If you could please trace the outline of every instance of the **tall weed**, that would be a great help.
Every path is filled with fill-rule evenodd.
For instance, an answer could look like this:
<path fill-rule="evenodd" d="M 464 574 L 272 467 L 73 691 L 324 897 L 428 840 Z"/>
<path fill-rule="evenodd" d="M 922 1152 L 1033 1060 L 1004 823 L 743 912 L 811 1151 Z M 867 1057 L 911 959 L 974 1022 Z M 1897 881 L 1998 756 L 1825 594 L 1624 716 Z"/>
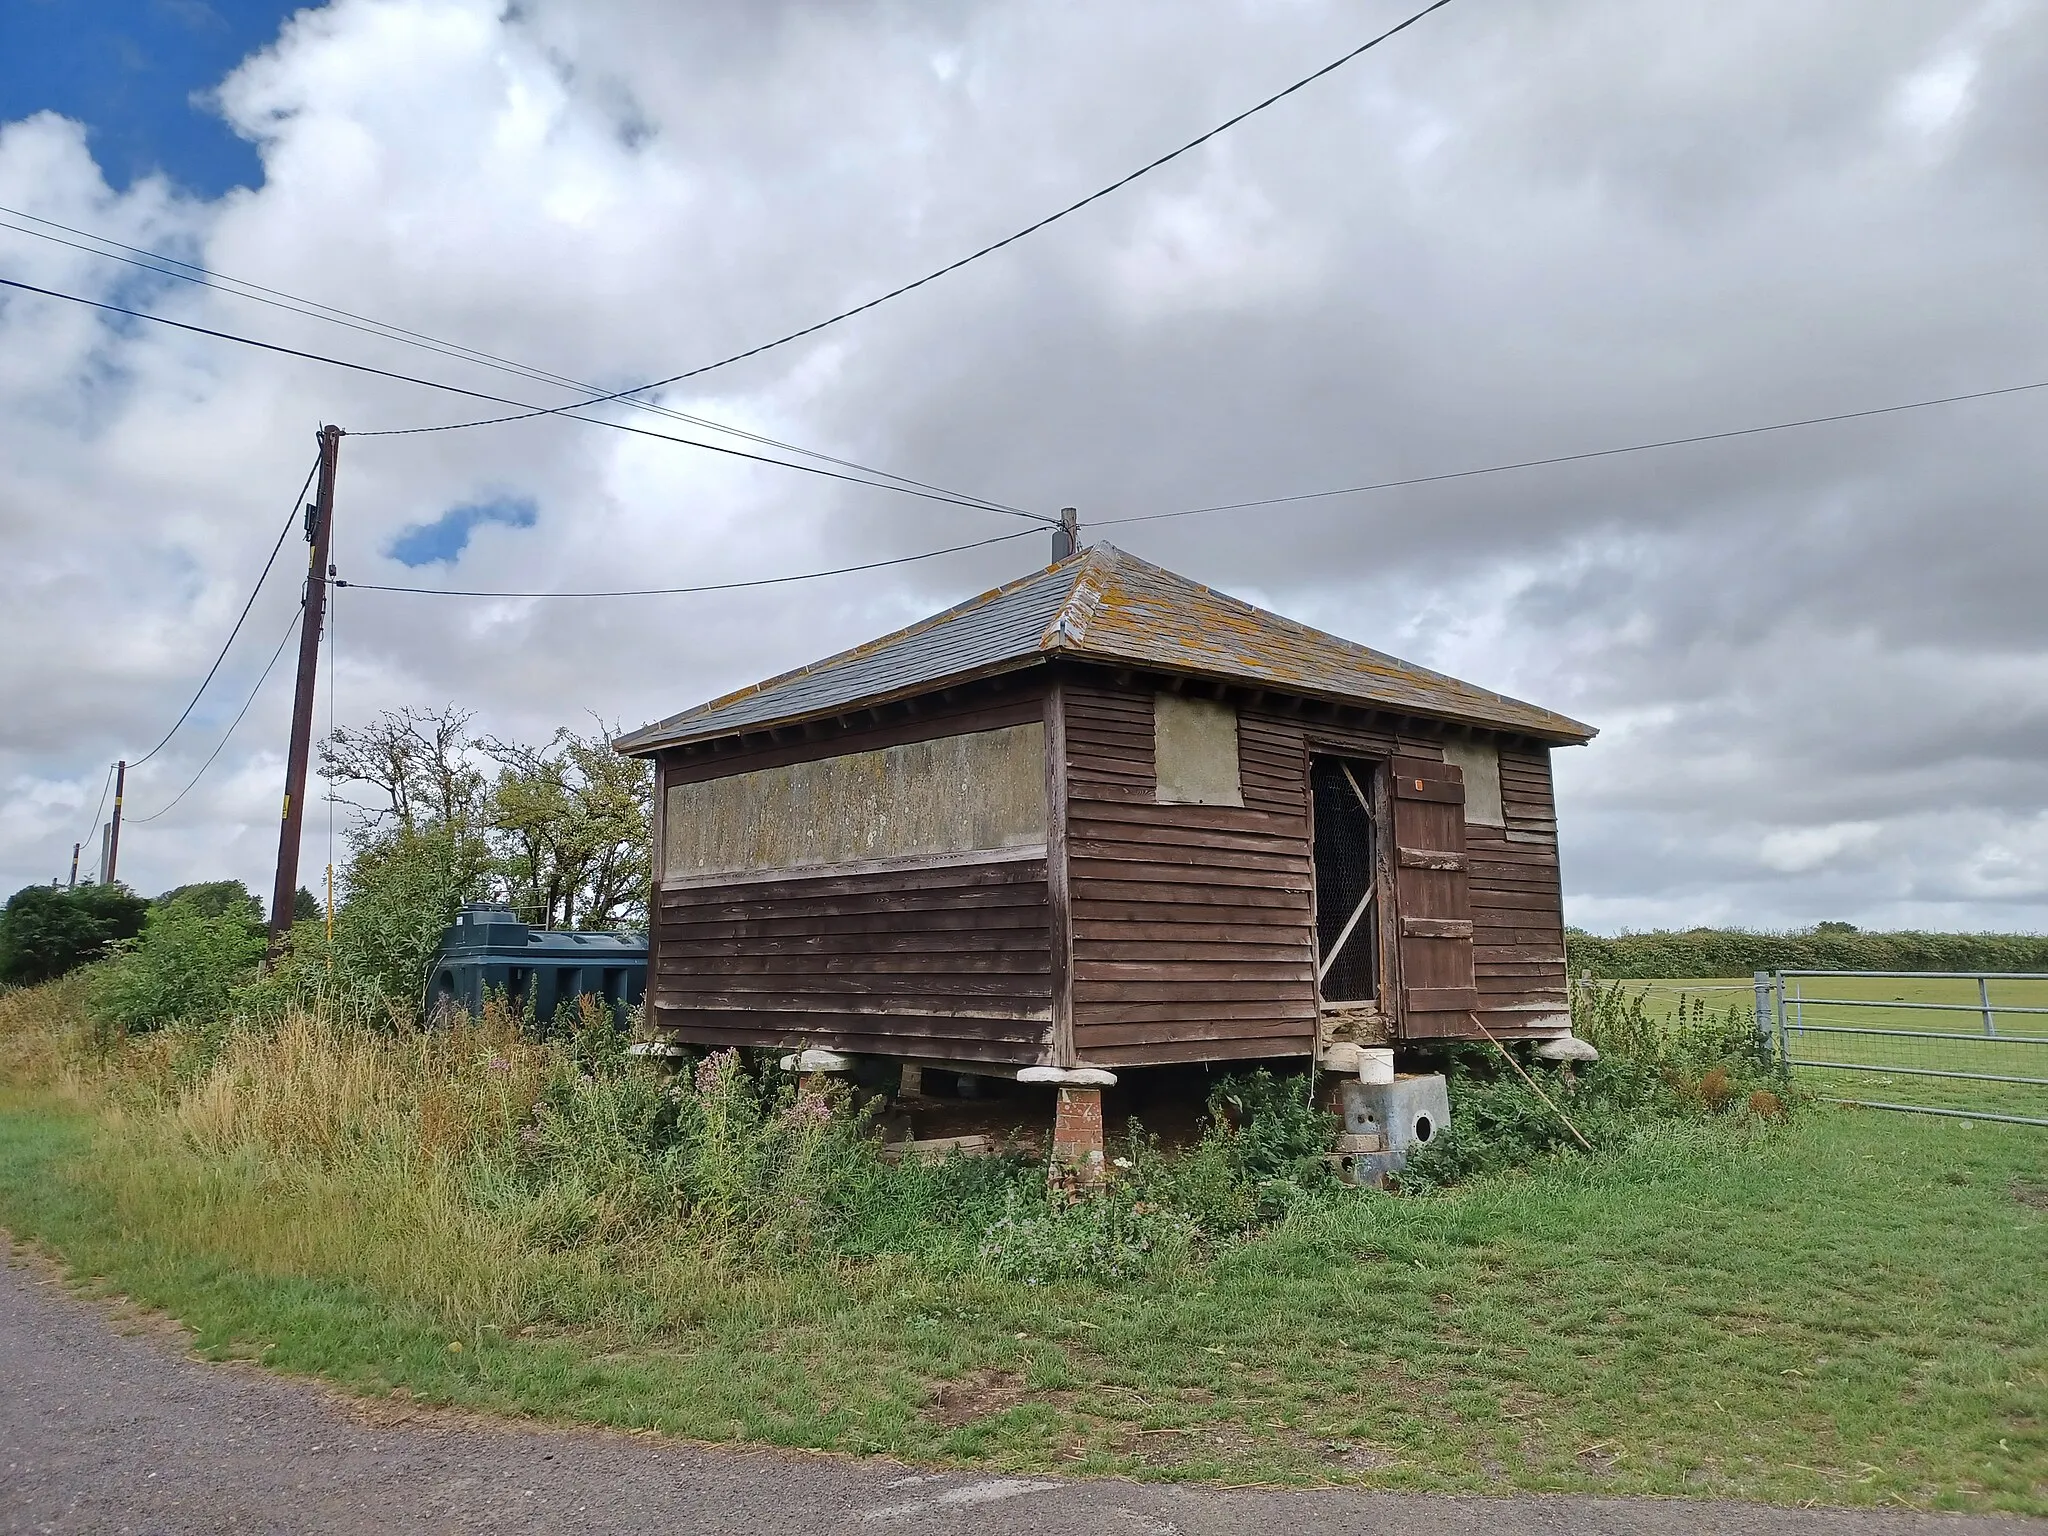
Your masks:
<path fill-rule="evenodd" d="M 1454 1112 L 1450 1131 L 1414 1153 L 1400 1179 L 1404 1190 L 1419 1192 L 1528 1164 L 1577 1145 L 1565 1118 L 1597 1149 L 1617 1148 L 1659 1123 L 1733 1115 L 1769 1119 L 1783 1115 L 1795 1099 L 1789 1080 L 1766 1040 L 1756 1033 L 1752 1013 L 1739 1005 L 1715 1011 L 1703 997 L 1683 998 L 1674 1018 L 1662 1022 L 1648 1014 L 1645 991 L 1618 982 L 1574 988 L 1573 1031 L 1599 1049 L 1599 1061 L 1578 1068 L 1532 1064 L 1526 1069 L 1557 1108 L 1544 1104 L 1491 1047 L 1458 1046 L 1445 1053 Z"/>

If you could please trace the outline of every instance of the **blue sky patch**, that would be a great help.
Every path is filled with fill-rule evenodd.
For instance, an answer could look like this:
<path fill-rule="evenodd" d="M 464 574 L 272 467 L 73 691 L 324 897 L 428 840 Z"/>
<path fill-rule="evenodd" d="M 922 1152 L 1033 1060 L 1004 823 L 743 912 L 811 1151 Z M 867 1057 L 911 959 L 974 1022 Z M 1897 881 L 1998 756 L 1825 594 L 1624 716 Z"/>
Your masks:
<path fill-rule="evenodd" d="M 283 20 L 304 5 L 270 0 L 0 0 L 0 123 L 50 109 L 87 125 L 89 145 L 109 184 L 121 191 L 139 177 L 161 171 L 185 189 L 210 199 L 235 186 L 259 186 L 264 178 L 254 147 L 235 135 L 206 96 L 241 60 L 275 40 Z"/>
<path fill-rule="evenodd" d="M 388 544 L 383 553 L 411 568 L 436 563 L 453 564 L 465 550 L 472 532 L 481 524 L 494 523 L 515 528 L 531 528 L 537 521 L 537 505 L 531 498 L 505 498 L 453 507 L 432 522 L 409 526 Z"/>

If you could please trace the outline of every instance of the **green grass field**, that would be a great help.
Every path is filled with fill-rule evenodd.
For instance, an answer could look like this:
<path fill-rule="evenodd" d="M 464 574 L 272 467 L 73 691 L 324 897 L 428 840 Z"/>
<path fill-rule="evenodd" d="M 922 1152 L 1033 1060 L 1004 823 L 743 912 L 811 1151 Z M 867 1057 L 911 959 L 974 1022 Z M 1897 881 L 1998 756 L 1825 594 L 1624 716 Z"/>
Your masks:
<path fill-rule="evenodd" d="M 1247 1483 L 1339 1483 L 1463 1490 L 1578 1490 L 2048 1512 L 2048 1140 L 2029 1128 L 1818 1108 L 1776 1128 L 1668 1124 L 1595 1159 L 1572 1156 L 1431 1198 L 1357 1197 L 1312 1207 L 1204 1266 L 1129 1284 L 1027 1285 L 882 1259 L 739 1274 L 679 1270 L 626 1246 L 551 1251 L 516 1245 L 425 1189 L 368 1189 L 346 1165 L 225 1163 L 131 1135 L 52 1089 L 0 1090 L 0 1224 L 59 1257 L 84 1284 L 167 1312 L 190 1328 L 201 1353 L 324 1378 L 352 1392 L 726 1441 L 897 1455 L 921 1462 Z"/>
<path fill-rule="evenodd" d="M 1786 976 L 1786 1039 L 1800 1084 L 1825 1097 L 1917 1105 L 1963 1113 L 2012 1115 L 2048 1120 L 2048 980 L 1992 980 L 1988 984 L 1994 1034 L 1987 1034 L 1978 982 L 1969 979 L 1928 977 L 1881 978 Z M 1651 1014 L 1670 1018 L 1685 1000 L 1703 1000 L 1711 1011 L 1733 1005 L 1752 1012 L 1755 998 L 1751 978 L 1622 982 L 1627 990 L 1644 989 Z M 2040 1008 L 2040 1014 L 1997 1012 L 1999 1007 Z M 1988 1081 L 2000 1077 L 2035 1078 L 2035 1084 Z"/>

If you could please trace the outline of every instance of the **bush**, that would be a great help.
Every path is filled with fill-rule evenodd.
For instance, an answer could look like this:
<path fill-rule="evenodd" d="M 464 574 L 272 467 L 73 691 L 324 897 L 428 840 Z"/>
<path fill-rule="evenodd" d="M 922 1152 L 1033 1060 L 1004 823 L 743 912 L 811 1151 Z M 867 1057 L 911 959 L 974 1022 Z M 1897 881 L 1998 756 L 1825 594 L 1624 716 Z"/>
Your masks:
<path fill-rule="evenodd" d="M 463 902 L 479 898 L 485 890 L 471 849 L 453 832 L 436 829 L 394 832 L 360 850 L 349 866 L 347 896 L 336 915 L 331 965 L 351 985 L 418 1008 L 443 937 Z"/>
<path fill-rule="evenodd" d="M 128 1033 L 185 1020 L 211 1020 L 230 1013 L 236 990 L 254 978 L 265 949 L 264 935 L 246 906 L 208 916 L 207 903 L 181 898 L 150 907 L 142 933 L 96 971 L 89 982 L 89 999 L 96 1018 Z"/>
<path fill-rule="evenodd" d="M 34 885 L 15 893 L 0 916 L 0 983 L 29 986 L 56 979 L 103 957 L 110 944 L 135 937 L 141 930 L 149 903 L 118 884 L 85 886 L 70 890 Z"/>

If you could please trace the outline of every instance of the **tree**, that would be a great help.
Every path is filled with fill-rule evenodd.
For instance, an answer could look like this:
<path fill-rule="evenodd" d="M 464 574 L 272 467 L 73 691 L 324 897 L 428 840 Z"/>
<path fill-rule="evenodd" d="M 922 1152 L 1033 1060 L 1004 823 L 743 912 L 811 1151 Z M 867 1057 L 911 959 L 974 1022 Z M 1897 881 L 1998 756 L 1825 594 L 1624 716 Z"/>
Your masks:
<path fill-rule="evenodd" d="M 500 767 L 491 795 L 489 815 L 497 868 L 508 902 L 541 927 L 601 929 L 645 923 L 650 880 L 651 774 L 646 763 L 619 755 L 609 746 L 613 730 L 600 721 L 588 737 L 563 727 L 542 747 L 485 739 L 479 745 Z"/>
<path fill-rule="evenodd" d="M 484 774 L 471 758 L 477 744 L 467 731 L 472 714 L 451 705 L 439 711 L 404 709 L 382 712 L 371 724 L 356 731 L 337 729 L 319 747 L 319 774 L 333 786 L 362 784 L 377 792 L 383 803 L 367 806 L 344 800 L 356 813 L 362 826 L 375 831 L 395 826 L 411 833 L 430 827 L 448 827 L 464 833 L 480 826 L 487 797 Z"/>
<path fill-rule="evenodd" d="M 84 886 L 72 891 L 34 885 L 15 893 L 0 916 L 0 982 L 25 985 L 51 980 L 103 957 L 110 944 L 135 937 L 141 931 L 149 902 L 117 884 Z"/>
<path fill-rule="evenodd" d="M 156 898 L 153 905 L 159 907 L 182 901 L 206 918 L 218 918 L 232 914 L 243 917 L 260 926 L 263 921 L 263 908 L 257 897 L 240 880 L 226 879 L 178 886 Z"/>

